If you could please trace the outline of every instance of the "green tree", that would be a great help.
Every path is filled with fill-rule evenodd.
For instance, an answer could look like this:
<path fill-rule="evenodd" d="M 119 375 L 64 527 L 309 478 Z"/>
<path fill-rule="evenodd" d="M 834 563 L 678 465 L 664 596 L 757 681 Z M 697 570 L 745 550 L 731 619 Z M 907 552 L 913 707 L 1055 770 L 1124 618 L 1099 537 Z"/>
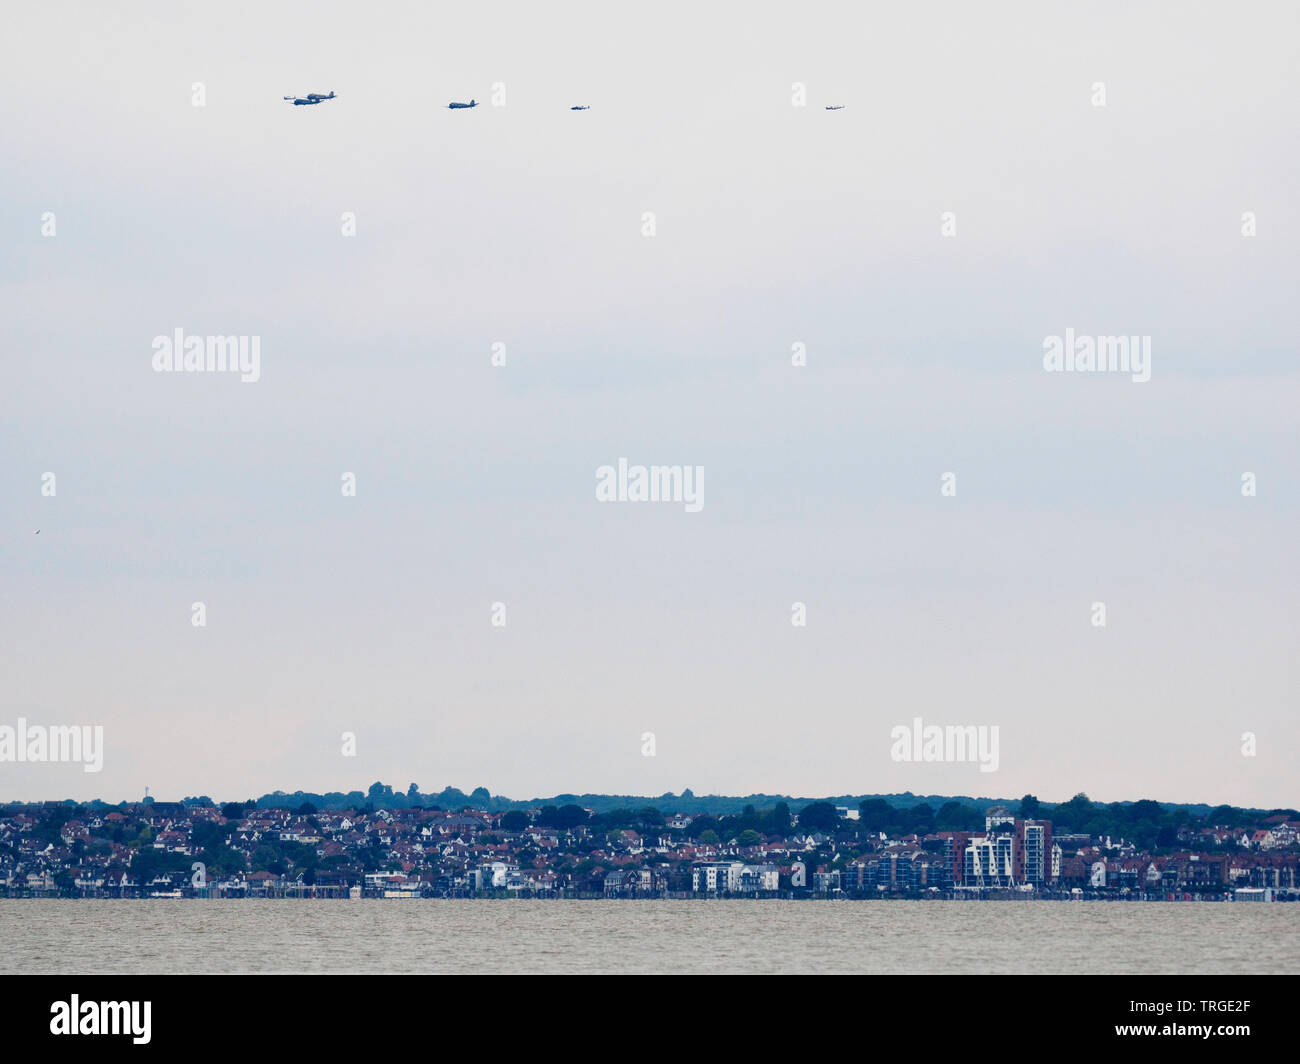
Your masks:
<path fill-rule="evenodd" d="M 928 803 L 922 803 L 912 808 L 908 820 L 908 826 L 912 833 L 920 835 L 929 834 L 935 830 L 936 813 Z"/>
<path fill-rule="evenodd" d="M 588 816 L 586 810 L 579 806 L 572 804 L 568 804 L 558 808 L 552 805 L 543 806 L 537 819 L 537 823 L 541 826 L 566 829 L 578 826 L 587 822 Z"/>
<path fill-rule="evenodd" d="M 1129 833 L 1131 839 L 1140 849 L 1149 850 L 1156 845 L 1159 830 L 1156 824 L 1150 820 L 1139 820 L 1132 828 Z"/>
<path fill-rule="evenodd" d="M 1163 817 L 1163 810 L 1158 802 L 1151 800 L 1139 800 L 1126 807 L 1124 811 L 1127 818 L 1133 822 L 1142 821 L 1159 822 Z"/>
<path fill-rule="evenodd" d="M 859 806 L 861 826 L 866 830 L 872 832 L 879 832 L 884 831 L 895 822 L 895 809 L 884 798 L 865 799 Z"/>
<path fill-rule="evenodd" d="M 689 837 L 699 840 L 702 836 L 704 832 L 712 830 L 716 831 L 717 820 L 713 817 L 707 814 L 703 814 L 694 818 L 687 829 L 688 838 Z"/>
<path fill-rule="evenodd" d="M 811 832 L 833 833 L 837 829 L 839 817 L 833 804 L 827 802 L 814 802 L 805 807 L 799 814 L 799 828 L 806 833 Z"/>
<path fill-rule="evenodd" d="M 1075 830 L 1087 830 L 1089 822 L 1093 819 L 1095 814 L 1093 804 L 1084 792 L 1079 792 L 1067 802 L 1056 806 L 1051 814 L 1054 824 Z"/>
<path fill-rule="evenodd" d="M 138 878 L 141 883 L 146 883 L 160 875 L 189 872 L 191 859 L 186 855 L 148 848 L 142 850 L 133 856 L 130 867 L 133 876 Z"/>
<path fill-rule="evenodd" d="M 200 822 L 194 826 L 190 834 L 191 843 L 199 848 L 204 849 L 223 847 L 228 835 L 228 829 L 220 825 L 209 822 Z"/>
<path fill-rule="evenodd" d="M 508 832 L 517 833 L 526 829 L 530 823 L 529 817 L 521 811 L 513 810 L 503 814 L 500 823 L 501 829 Z"/>
<path fill-rule="evenodd" d="M 935 818 L 936 831 L 967 831 L 978 830 L 983 824 L 983 818 L 975 808 L 956 801 L 950 801 L 942 805 Z"/>
<path fill-rule="evenodd" d="M 222 847 L 218 849 L 202 851 L 201 858 L 207 866 L 210 874 L 230 875 L 246 871 L 245 857 L 240 851 L 227 847 Z"/>

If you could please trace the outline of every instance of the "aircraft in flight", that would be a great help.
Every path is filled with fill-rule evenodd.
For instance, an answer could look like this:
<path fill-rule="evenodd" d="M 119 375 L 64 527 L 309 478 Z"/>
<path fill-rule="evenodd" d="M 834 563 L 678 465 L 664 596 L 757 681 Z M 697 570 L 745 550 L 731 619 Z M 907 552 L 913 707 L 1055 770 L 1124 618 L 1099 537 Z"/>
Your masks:
<path fill-rule="evenodd" d="M 571 107 L 571 111 L 583 111 L 591 109 L 589 105 L 585 105 L 583 106 L 575 106 Z"/>
<path fill-rule="evenodd" d="M 316 105 L 325 100 L 335 99 L 336 95 L 333 90 L 327 95 L 312 93 L 304 97 L 286 96 L 282 99 L 292 101 L 295 106 L 312 105 Z"/>
<path fill-rule="evenodd" d="M 844 105 L 834 105 L 830 106 L 826 106 L 825 109 L 829 111 L 844 109 Z"/>
<path fill-rule="evenodd" d="M 468 103 L 458 102 L 452 102 L 448 104 L 448 109 L 466 109 L 476 107 L 477 105 L 475 98 Z"/>

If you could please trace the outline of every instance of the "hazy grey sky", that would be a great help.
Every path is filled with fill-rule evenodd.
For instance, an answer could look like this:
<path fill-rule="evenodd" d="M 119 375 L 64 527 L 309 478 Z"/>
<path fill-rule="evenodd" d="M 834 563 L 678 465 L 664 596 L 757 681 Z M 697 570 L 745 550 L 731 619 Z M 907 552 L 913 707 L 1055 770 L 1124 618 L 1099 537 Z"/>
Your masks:
<path fill-rule="evenodd" d="M 0 764 L 0 798 L 244 797 L 273 789 L 483 786 L 518 798 L 570 790 L 829 793 L 903 791 L 1296 805 L 1298 581 L 1297 148 L 1300 18 L 1294 5 L 521 4 L 50 4 L 11 10 L 0 50 L 0 322 L 0 723 L 103 724 L 104 766 Z M 261 378 L 152 372 L 152 338 L 175 330 L 260 337 Z M 917 716 L 929 723 L 999 725 L 1001 765 L 893 763 L 889 730 Z M 1043 340 L 1066 332 L 1150 336 L 1152 379 L 1043 372 Z M 595 501 L 595 469 L 618 462 L 704 466 L 705 508 Z M 295 108 L 281 96 L 335 90 L 337 100 Z M 791 603 L 807 603 L 807 627 L 791 626 Z M 357 733 L 357 757 L 341 756 L 342 732 Z"/>

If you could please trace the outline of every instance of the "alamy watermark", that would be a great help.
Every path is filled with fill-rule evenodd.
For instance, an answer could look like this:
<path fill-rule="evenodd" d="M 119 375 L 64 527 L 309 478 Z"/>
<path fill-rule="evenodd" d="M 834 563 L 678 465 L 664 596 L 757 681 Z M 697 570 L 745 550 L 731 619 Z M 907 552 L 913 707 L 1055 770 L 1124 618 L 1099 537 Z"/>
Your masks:
<path fill-rule="evenodd" d="M 596 469 L 596 500 L 603 502 L 665 502 L 684 503 L 685 512 L 698 513 L 704 506 L 703 490 L 704 466 L 629 465 L 626 457 L 619 457 L 617 466 L 605 465 Z"/>
<path fill-rule="evenodd" d="M 922 717 L 913 718 L 911 727 L 900 724 L 891 729 L 892 744 L 890 755 L 895 762 L 978 762 L 981 772 L 995 772 L 999 766 L 999 727 L 984 725 L 944 726 L 923 724 Z"/>
<path fill-rule="evenodd" d="M 183 329 L 177 326 L 172 335 L 157 335 L 152 342 L 153 351 L 152 366 L 155 372 L 239 372 L 241 381 L 250 383 L 260 379 L 260 336 L 197 335 L 185 336 Z"/>
<path fill-rule="evenodd" d="M 1105 336 L 1075 335 L 1073 328 L 1066 328 L 1064 337 L 1052 335 L 1043 339 L 1043 369 L 1048 372 L 1100 373 L 1105 372 L 1130 373 L 1133 381 L 1139 383 L 1149 381 L 1151 374 L 1151 336 Z"/>
<path fill-rule="evenodd" d="M 85 1035 L 131 1036 L 133 1044 L 148 1044 L 151 1039 L 151 1001 L 81 1001 L 79 995 L 73 993 L 68 1001 L 56 1000 L 50 1006 L 51 1019 L 49 1026 L 50 1033 L 57 1036 Z"/>
<path fill-rule="evenodd" d="M 97 773 L 103 768 L 103 726 L 57 726 L 29 725 L 25 718 L 19 717 L 15 727 L 0 724 L 0 762 L 81 762 L 86 773 Z"/>

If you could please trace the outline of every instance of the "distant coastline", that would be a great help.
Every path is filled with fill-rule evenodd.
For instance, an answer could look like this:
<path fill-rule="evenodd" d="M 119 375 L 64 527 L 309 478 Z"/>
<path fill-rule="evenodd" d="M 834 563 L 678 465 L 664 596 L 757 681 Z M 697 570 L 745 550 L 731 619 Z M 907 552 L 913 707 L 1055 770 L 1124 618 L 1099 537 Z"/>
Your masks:
<path fill-rule="evenodd" d="M 1084 794 L 1050 805 L 1029 794 L 1005 804 L 939 799 L 896 805 L 878 796 L 845 805 L 829 801 L 744 803 L 736 812 L 687 812 L 677 806 L 695 796 L 665 796 L 656 803 L 600 809 L 572 802 L 495 810 L 487 793 L 441 792 L 468 800 L 443 807 L 413 787 L 403 796 L 376 782 L 362 804 L 339 809 L 235 801 L 219 806 L 205 798 L 120 804 L 56 802 L 0 805 L 0 897 L 128 898 L 688 898 L 965 899 L 1285 901 L 1294 899 L 1300 887 L 1300 814 L 1288 809 L 1259 811 L 1219 805 L 1198 816 L 1192 807 L 1154 802 L 1094 803 Z"/>

